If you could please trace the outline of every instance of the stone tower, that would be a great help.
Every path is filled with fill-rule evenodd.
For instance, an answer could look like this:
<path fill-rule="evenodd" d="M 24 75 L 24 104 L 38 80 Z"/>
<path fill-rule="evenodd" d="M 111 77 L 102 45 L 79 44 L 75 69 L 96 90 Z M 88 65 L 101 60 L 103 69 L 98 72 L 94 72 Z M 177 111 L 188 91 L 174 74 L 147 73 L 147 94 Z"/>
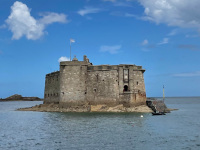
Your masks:
<path fill-rule="evenodd" d="M 84 57 L 84 61 L 78 61 L 78 59 L 76 57 L 71 61 L 60 62 L 60 103 L 59 101 L 60 106 L 65 107 L 73 105 L 80 105 L 86 102 L 86 87 L 87 73 L 87 69 L 88 65 L 92 65 L 89 62 L 89 61 L 85 55 Z"/>

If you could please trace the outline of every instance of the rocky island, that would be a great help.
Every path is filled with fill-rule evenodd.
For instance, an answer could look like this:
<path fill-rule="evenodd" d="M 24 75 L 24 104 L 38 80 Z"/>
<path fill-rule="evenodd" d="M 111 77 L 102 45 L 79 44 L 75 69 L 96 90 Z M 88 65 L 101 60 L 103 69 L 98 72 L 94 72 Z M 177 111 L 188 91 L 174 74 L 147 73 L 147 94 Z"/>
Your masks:
<path fill-rule="evenodd" d="M 8 97 L 4 99 L 0 99 L 0 101 L 41 101 L 43 100 L 38 97 L 23 97 L 23 96 L 18 94 L 14 94 L 14 95 Z"/>
<path fill-rule="evenodd" d="M 46 75 L 45 84 L 44 100 L 43 104 L 31 107 L 32 108 L 22 108 L 18 110 L 29 111 L 27 110 L 34 111 L 61 112 L 152 112 L 152 107 L 147 107 L 147 100 L 143 74 L 145 71 L 141 66 L 137 66 L 133 64 L 107 65 L 99 65 L 95 66 L 88 60 L 87 56 L 83 56 L 83 61 L 79 61 L 76 57 L 71 61 L 64 61 L 60 62 L 60 71 L 53 72 Z"/>

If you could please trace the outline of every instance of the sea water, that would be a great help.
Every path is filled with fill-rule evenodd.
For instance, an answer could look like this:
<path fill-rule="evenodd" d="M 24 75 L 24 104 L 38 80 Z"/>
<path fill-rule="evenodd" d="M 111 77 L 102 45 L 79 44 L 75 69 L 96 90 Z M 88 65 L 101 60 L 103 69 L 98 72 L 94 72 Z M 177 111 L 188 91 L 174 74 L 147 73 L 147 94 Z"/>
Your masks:
<path fill-rule="evenodd" d="M 160 116 L 153 116 L 149 113 L 67 113 L 45 112 L 15 111 L 17 108 L 33 106 L 37 104 L 41 104 L 43 102 L 29 102 L 25 101 L 11 102 L 0 102 L 0 149 L 5 150 L 67 150 L 65 149 L 76 150 L 100 150 L 104 149 L 111 150 L 171 150 L 200 150 L 200 97 L 176 97 L 174 98 L 166 98 L 165 102 L 169 108 L 177 108 L 179 110 Z"/>

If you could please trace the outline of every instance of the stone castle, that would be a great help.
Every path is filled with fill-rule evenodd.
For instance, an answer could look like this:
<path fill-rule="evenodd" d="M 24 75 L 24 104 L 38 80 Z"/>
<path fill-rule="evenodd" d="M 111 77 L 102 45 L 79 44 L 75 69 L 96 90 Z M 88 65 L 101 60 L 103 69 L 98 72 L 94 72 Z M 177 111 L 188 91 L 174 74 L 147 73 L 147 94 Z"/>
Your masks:
<path fill-rule="evenodd" d="M 60 108 L 65 108 L 74 106 L 93 105 L 99 105 L 104 104 L 109 106 L 113 106 L 117 105 L 122 104 L 126 107 L 129 107 L 141 105 L 146 105 L 146 96 L 144 80 L 143 74 L 145 71 L 142 66 L 130 65 L 126 64 L 114 65 L 93 65 L 85 55 L 83 61 L 79 61 L 76 57 L 71 61 L 66 61 L 60 62 L 60 71 L 50 73 L 46 75 L 45 86 L 44 100 L 44 104 L 53 103 L 58 103 Z"/>

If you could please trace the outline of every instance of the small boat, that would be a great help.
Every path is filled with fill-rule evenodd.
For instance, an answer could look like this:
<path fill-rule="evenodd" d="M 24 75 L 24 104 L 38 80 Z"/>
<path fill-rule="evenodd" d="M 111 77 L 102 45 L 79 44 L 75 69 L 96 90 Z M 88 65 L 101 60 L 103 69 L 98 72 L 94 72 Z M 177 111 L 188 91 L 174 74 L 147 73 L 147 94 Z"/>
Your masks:
<path fill-rule="evenodd" d="M 155 111 L 157 112 L 153 112 L 152 115 L 167 115 L 163 112 Z"/>

